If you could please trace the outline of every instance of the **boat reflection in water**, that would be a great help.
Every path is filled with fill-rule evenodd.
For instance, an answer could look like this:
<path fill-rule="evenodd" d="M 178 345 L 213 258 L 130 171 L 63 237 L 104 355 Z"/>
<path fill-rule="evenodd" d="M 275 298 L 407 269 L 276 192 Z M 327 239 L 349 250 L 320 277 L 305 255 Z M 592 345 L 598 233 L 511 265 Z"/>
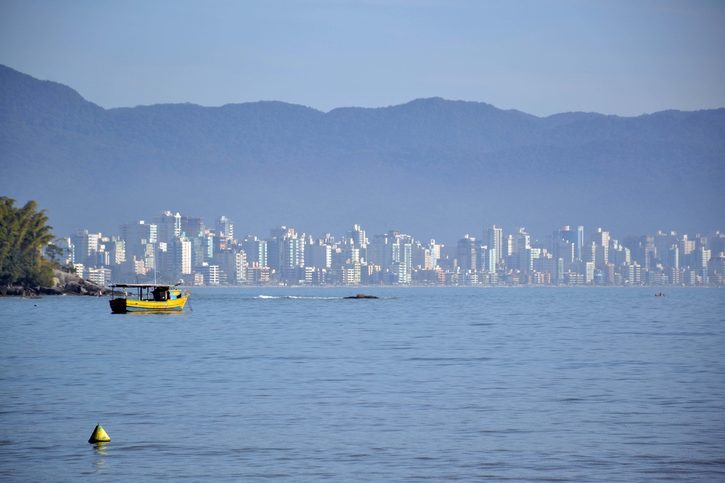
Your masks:
<path fill-rule="evenodd" d="M 190 295 L 188 291 L 183 291 L 176 286 L 159 284 L 116 284 L 111 286 L 111 295 L 110 306 L 113 313 L 147 312 L 151 313 L 183 311 Z"/>

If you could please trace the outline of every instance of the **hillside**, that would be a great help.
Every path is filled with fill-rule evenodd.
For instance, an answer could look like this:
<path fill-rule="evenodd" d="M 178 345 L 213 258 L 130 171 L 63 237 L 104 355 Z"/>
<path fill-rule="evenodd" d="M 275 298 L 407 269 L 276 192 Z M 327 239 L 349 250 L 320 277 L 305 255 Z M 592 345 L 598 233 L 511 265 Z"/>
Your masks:
<path fill-rule="evenodd" d="M 308 232 L 341 231 L 357 221 L 373 232 L 396 228 L 424 238 L 434 236 L 451 241 L 467 231 L 479 236 L 482 224 L 520 224 L 544 234 L 562 223 L 600 224 L 623 234 L 665 228 L 699 231 L 724 227 L 725 189 L 725 109 L 691 112 L 667 111 L 630 118 L 587 113 L 565 113 L 542 118 L 477 102 L 419 99 L 402 105 L 378 108 L 341 108 L 325 113 L 311 108 L 277 102 L 261 102 L 210 107 L 185 104 L 102 109 L 67 86 L 34 78 L 0 65 L 0 193 L 22 201 L 33 198 L 46 207 L 57 234 L 85 227 L 115 232 L 119 223 L 152 216 L 165 208 L 210 219 L 223 213 L 236 220 L 238 233 L 253 232 L 264 235 L 274 224 L 292 224 Z"/>

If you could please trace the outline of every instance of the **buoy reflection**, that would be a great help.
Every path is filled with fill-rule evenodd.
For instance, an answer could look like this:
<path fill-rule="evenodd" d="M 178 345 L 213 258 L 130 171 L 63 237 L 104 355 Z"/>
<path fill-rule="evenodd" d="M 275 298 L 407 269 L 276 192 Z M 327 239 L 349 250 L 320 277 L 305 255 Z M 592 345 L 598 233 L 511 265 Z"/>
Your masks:
<path fill-rule="evenodd" d="M 106 464 L 106 456 L 108 456 L 108 447 L 109 443 L 105 442 L 99 442 L 93 444 L 94 453 L 97 455 L 94 462 L 95 471 L 99 472 L 103 471 Z"/>
<path fill-rule="evenodd" d="M 106 456 L 108 453 L 108 447 L 109 443 L 105 442 L 100 442 L 93 444 L 93 446 L 96 454 L 103 456 Z"/>

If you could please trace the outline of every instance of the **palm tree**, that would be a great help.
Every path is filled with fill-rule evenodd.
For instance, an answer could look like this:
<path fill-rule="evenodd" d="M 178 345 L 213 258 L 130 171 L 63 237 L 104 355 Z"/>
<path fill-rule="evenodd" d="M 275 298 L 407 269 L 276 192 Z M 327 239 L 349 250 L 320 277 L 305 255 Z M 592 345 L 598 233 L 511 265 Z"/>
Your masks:
<path fill-rule="evenodd" d="M 6 197 L 0 197 L 0 282 L 6 285 L 19 284 L 26 287 L 49 284 L 52 273 L 51 269 L 52 264 L 42 259 L 42 248 L 53 240 L 51 227 L 46 224 L 48 220 L 44 210 L 37 211 L 37 203 L 31 200 L 22 207 L 18 209 L 14 207 L 14 200 Z"/>

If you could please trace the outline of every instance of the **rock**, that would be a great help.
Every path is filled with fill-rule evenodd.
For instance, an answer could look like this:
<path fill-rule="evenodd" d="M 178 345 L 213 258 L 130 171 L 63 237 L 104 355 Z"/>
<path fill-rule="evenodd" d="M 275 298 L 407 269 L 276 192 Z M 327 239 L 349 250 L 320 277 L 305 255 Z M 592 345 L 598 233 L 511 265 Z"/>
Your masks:
<path fill-rule="evenodd" d="M 106 289 L 80 277 L 76 274 L 56 270 L 54 273 L 54 277 L 58 282 L 55 288 L 59 289 L 61 293 L 87 295 L 96 296 L 106 294 Z"/>
<path fill-rule="evenodd" d="M 26 288 L 18 286 L 4 286 L 0 287 L 0 296 L 27 296 L 50 295 L 61 295 L 65 294 L 98 296 L 104 294 L 108 291 L 103 287 L 82 278 L 74 273 L 70 273 L 59 270 L 54 270 L 51 287 L 46 287 Z"/>
<path fill-rule="evenodd" d="M 23 287 L 15 286 L 4 286 L 0 288 L 0 294 L 4 296 L 21 296 L 25 295 L 25 291 Z"/>

